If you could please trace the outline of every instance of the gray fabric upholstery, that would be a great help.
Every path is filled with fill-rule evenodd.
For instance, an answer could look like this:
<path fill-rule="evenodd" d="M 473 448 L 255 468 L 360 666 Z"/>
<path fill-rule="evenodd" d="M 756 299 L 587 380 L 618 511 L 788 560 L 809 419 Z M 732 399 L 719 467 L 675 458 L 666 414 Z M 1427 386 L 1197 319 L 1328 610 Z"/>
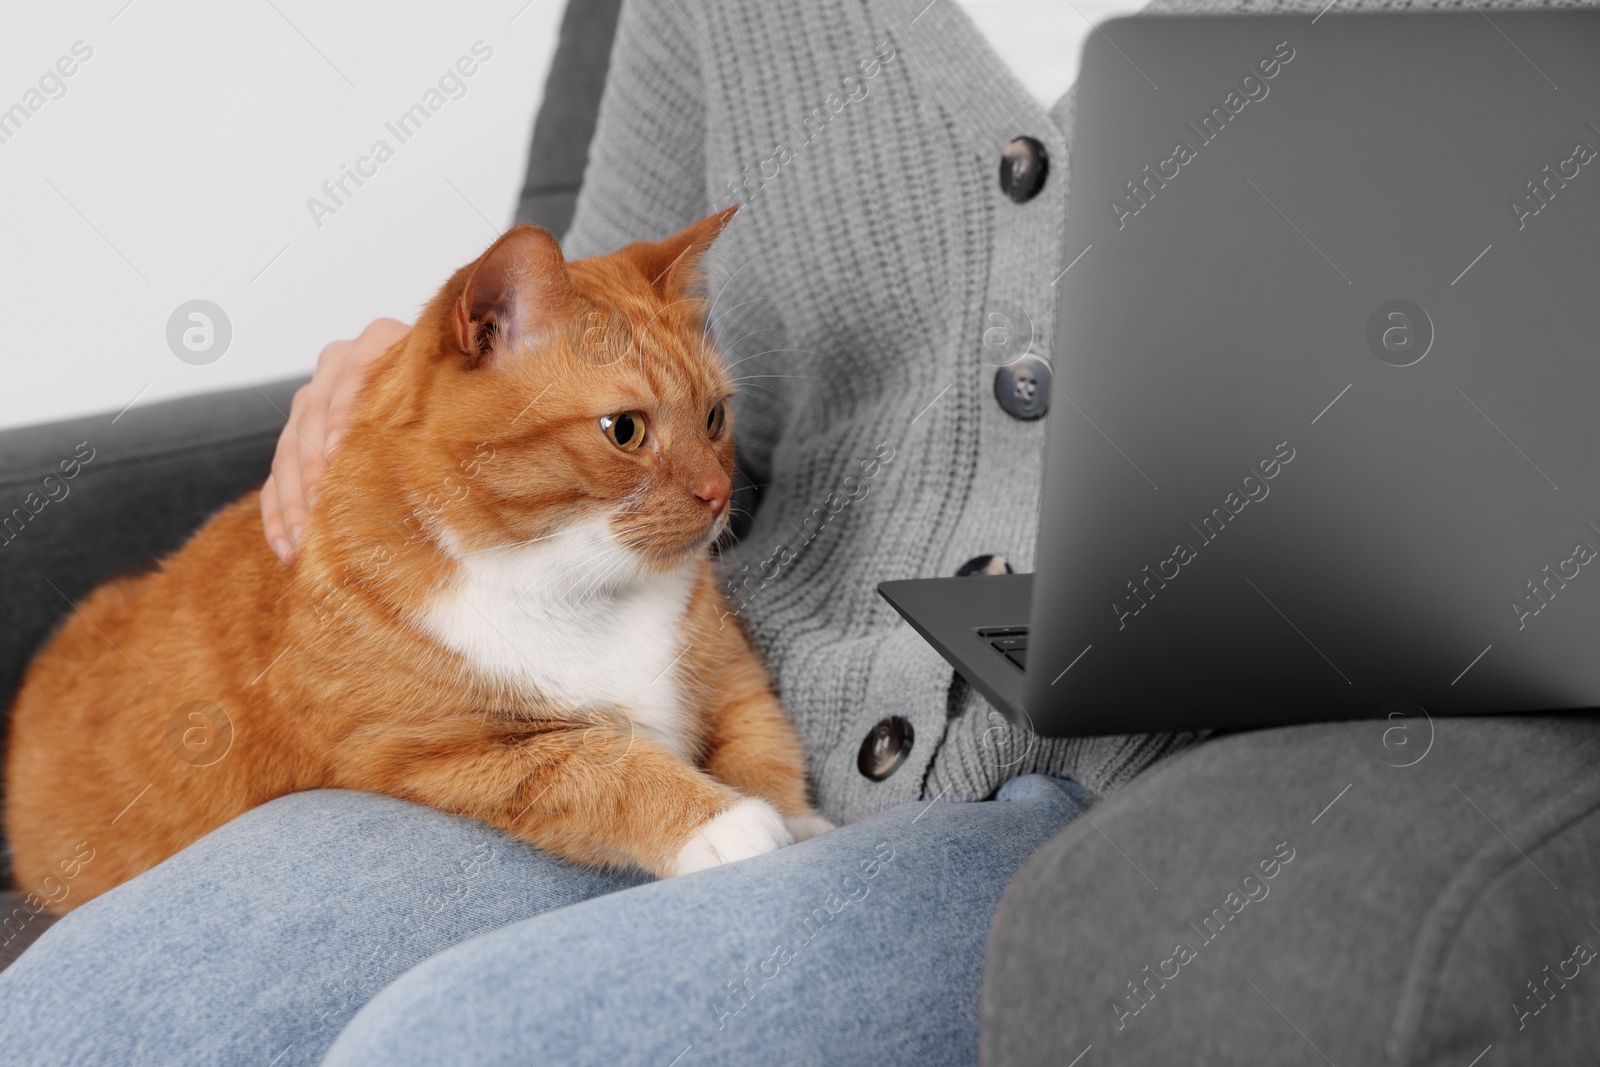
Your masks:
<path fill-rule="evenodd" d="M 0 970 L 4 970 L 54 922 L 53 918 L 42 911 L 35 912 L 25 899 L 26 894 L 16 890 L 0 890 L 0 930 Z"/>
<path fill-rule="evenodd" d="M 564 13 L 558 46 L 548 74 L 543 102 L 534 126 L 525 180 L 517 212 L 518 220 L 538 224 L 559 237 L 568 229 L 588 160 L 588 147 L 593 137 L 599 103 L 605 82 L 621 0 L 572 0 Z"/>
<path fill-rule="evenodd" d="M 1600 950 L 1600 720 L 1576 718 L 1440 719 L 1431 751 L 1413 766 L 1399 767 L 1424 751 L 1426 726 L 1412 727 L 1408 747 L 1384 743 L 1385 722 L 1347 723 L 1272 730 L 1221 737 L 1176 757 L 1109 798 L 1032 856 L 1005 896 L 993 935 L 983 993 L 984 1061 L 989 1067 L 1068 1062 L 1092 1043 L 1086 1063 L 1438 1064 L 1465 1067 L 1493 1044 L 1482 1064 L 1591 1063 L 1600 1031 L 1600 972 L 1573 959 L 1578 944 Z M 1285 841 L 1294 857 L 1266 881 L 1257 866 Z M 1194 959 L 1166 964 L 1179 942 L 1190 946 Z"/>

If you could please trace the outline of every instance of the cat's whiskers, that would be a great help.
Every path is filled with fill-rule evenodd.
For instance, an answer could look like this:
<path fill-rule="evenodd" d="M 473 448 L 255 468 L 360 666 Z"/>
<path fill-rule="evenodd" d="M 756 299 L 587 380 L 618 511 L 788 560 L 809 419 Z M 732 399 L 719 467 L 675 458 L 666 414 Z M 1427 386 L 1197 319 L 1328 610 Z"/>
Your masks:
<path fill-rule="evenodd" d="M 743 356 L 729 364 L 727 368 L 730 371 L 741 363 L 764 355 L 789 353 L 814 355 L 824 358 L 837 358 L 836 354 L 819 352 L 813 349 L 800 348 L 783 349 L 769 349 Z"/>
<path fill-rule="evenodd" d="M 706 325 L 703 337 L 710 328 L 713 314 L 724 293 L 739 274 L 770 250 L 770 246 L 757 252 L 723 279 L 706 312 Z M 713 264 L 707 263 L 704 267 L 709 267 Z M 764 296 L 756 299 L 766 299 Z"/>
<path fill-rule="evenodd" d="M 606 569 L 589 582 L 585 591 L 573 605 L 573 611 L 582 611 L 594 597 L 612 581 L 618 574 L 632 562 L 625 557 L 617 557 L 612 559 Z"/>
<path fill-rule="evenodd" d="M 546 606 L 550 608 L 565 606 L 582 579 L 613 557 L 606 547 L 597 547 L 588 554 L 564 561 L 546 578 L 545 587 L 555 592 L 554 600 Z"/>
<path fill-rule="evenodd" d="M 650 331 L 660 317 L 671 308 L 680 304 L 696 304 L 693 298 L 686 297 L 661 306 L 645 323 L 637 333 L 635 346 L 638 356 L 641 369 L 644 365 L 645 353 L 645 344 L 650 339 Z M 702 340 L 702 358 L 703 356 L 703 338 Z"/>
<path fill-rule="evenodd" d="M 767 296 L 757 296 L 733 306 L 722 313 L 715 321 L 708 312 L 700 340 L 698 356 L 702 361 L 706 358 L 708 349 L 719 348 L 725 352 L 731 350 L 732 345 L 719 345 L 714 336 L 714 332 L 721 329 L 720 321 L 747 304 L 769 300 Z M 751 332 L 763 332 L 772 327 L 765 327 Z"/>
<path fill-rule="evenodd" d="M 564 553 L 559 545 L 552 545 L 551 550 L 557 553 L 542 566 L 525 568 L 517 555 L 507 555 L 507 550 L 514 549 L 527 553 L 532 545 L 556 540 L 575 532 L 571 526 L 544 536 L 481 550 L 467 551 L 461 548 L 457 537 L 448 530 L 443 531 L 440 541 L 447 554 L 470 571 L 484 566 L 509 567 L 500 579 L 500 593 L 509 598 L 504 607 L 527 616 L 543 615 L 566 599 L 574 585 L 573 579 L 604 560 L 613 547 L 597 538 L 586 544 L 580 541 L 572 546 L 574 551 Z M 458 572 L 457 581 L 467 580 L 468 574 Z"/>
<path fill-rule="evenodd" d="M 609 533 L 612 543 L 571 561 L 563 568 L 550 576 L 549 586 L 560 588 L 550 609 L 559 606 L 568 617 L 584 609 L 599 595 L 620 593 L 635 579 L 643 577 L 640 567 L 642 560 L 625 542 L 625 538 L 646 529 L 651 523 L 651 516 L 631 525 L 615 526 L 615 511 Z"/>
<path fill-rule="evenodd" d="M 561 596 L 562 601 L 566 601 L 581 584 L 585 591 L 572 606 L 576 608 L 592 593 L 597 584 L 622 567 L 632 562 L 631 553 L 625 550 L 624 554 L 611 551 L 596 551 L 582 574 L 573 576 L 571 581 L 567 582 Z M 585 580 L 598 571 L 600 576 L 594 582 L 585 584 Z"/>
<path fill-rule="evenodd" d="M 715 314 L 715 303 L 708 309 L 702 333 L 702 342 L 706 341 L 714 330 L 719 329 L 722 321 L 734 312 L 743 307 L 753 303 L 771 300 L 769 296 L 761 295 L 750 298 L 728 308 L 719 314 Z"/>
<path fill-rule="evenodd" d="M 630 551 L 635 551 L 627 547 L 626 538 L 632 535 L 646 530 L 651 524 L 650 517 L 646 516 L 644 520 L 632 525 L 615 527 L 612 532 L 617 544 Z"/>
<path fill-rule="evenodd" d="M 746 471 L 735 461 L 734 467 L 735 473 L 746 481 L 746 489 L 758 489 L 766 487 L 773 483 L 755 483 Z"/>
<path fill-rule="evenodd" d="M 737 339 L 721 346 L 725 353 L 732 353 L 742 341 L 747 338 L 763 332 L 769 332 L 776 327 L 769 326 L 753 329 L 742 335 Z"/>
<path fill-rule="evenodd" d="M 752 382 L 747 383 L 750 387 L 763 390 L 781 398 L 782 394 L 775 390 L 769 387 Z M 740 392 L 736 388 L 735 393 Z"/>
<path fill-rule="evenodd" d="M 494 552 L 501 552 L 553 539 L 559 535 L 560 531 L 557 532 L 525 540 L 492 546 L 485 548 L 462 550 L 459 554 L 463 556 L 484 554 Z"/>

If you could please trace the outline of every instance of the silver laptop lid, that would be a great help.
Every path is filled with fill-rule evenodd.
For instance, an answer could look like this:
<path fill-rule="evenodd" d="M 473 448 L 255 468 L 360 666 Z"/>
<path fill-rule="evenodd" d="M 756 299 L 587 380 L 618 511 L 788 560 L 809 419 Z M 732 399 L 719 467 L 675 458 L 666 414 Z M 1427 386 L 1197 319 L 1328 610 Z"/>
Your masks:
<path fill-rule="evenodd" d="M 1144 17 L 1111 21 L 1087 43 L 1078 91 L 1055 381 L 1072 403 L 1052 405 L 1025 706 L 1082 733 L 1264 723 L 1364 715 L 1397 698 L 1443 714 L 1600 706 L 1600 157 L 1600 13 L 1340 15 L 1314 17 Z"/>

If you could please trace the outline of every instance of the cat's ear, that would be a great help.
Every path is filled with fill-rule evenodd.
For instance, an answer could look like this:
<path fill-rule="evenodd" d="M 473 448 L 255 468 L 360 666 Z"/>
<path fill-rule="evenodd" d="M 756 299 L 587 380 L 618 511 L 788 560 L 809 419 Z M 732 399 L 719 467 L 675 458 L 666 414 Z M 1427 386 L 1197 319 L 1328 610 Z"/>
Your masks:
<path fill-rule="evenodd" d="M 545 229 L 531 225 L 518 225 L 500 237 L 479 259 L 469 273 L 455 307 L 456 342 L 474 367 L 490 354 L 497 340 L 509 345 L 562 322 L 570 313 L 572 291 L 559 243 Z"/>
<path fill-rule="evenodd" d="M 676 234 L 658 242 L 639 242 L 629 249 L 642 273 L 650 280 L 653 287 L 669 300 L 692 295 L 700 280 L 699 260 L 732 219 L 739 205 L 735 204 L 698 221 Z"/>

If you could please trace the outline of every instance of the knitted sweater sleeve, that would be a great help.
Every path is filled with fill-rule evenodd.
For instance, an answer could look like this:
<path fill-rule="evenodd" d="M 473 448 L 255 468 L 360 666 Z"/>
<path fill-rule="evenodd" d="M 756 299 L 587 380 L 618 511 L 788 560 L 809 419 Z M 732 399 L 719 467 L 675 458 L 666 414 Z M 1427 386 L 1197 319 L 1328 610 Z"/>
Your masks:
<path fill-rule="evenodd" d="M 700 69 L 700 39 L 672 0 L 626 0 L 620 14 L 609 72 L 573 222 L 562 244 L 568 258 L 580 258 L 612 251 L 634 240 L 664 238 L 710 212 L 706 191 L 704 86 Z"/>

